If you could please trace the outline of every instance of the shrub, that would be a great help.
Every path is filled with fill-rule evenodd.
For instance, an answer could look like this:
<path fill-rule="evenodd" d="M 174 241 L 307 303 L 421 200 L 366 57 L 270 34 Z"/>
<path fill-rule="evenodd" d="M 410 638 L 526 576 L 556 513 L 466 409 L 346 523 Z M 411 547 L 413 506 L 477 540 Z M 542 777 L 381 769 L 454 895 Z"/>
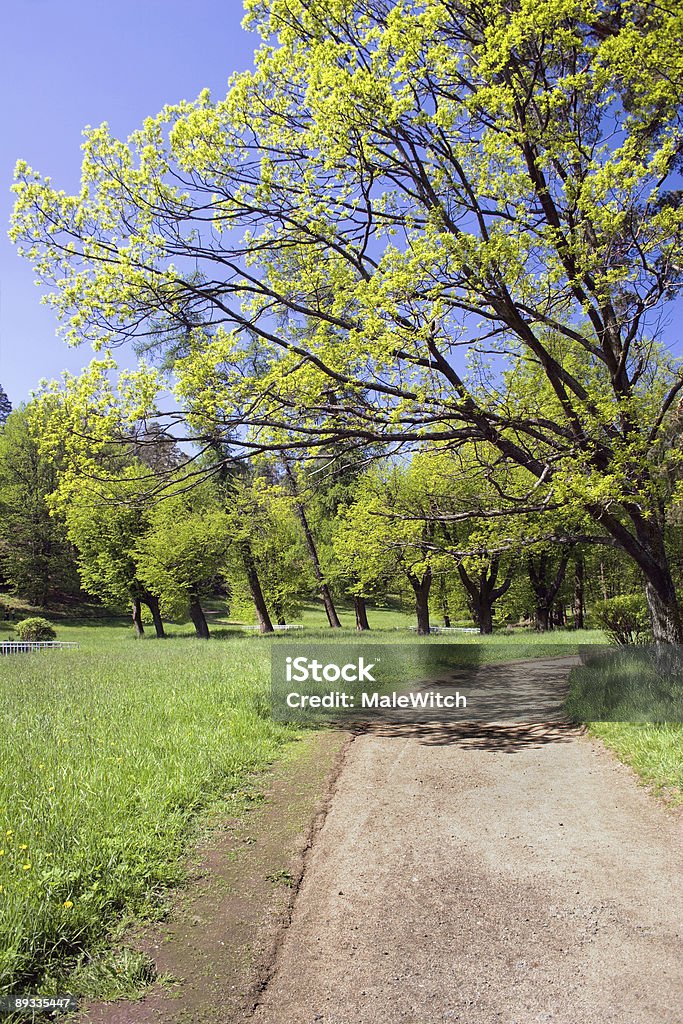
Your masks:
<path fill-rule="evenodd" d="M 645 598 L 639 595 L 622 595 L 597 602 L 593 608 L 596 619 L 611 643 L 623 646 L 651 642 L 650 621 Z"/>
<path fill-rule="evenodd" d="M 14 627 L 21 641 L 52 641 L 56 639 L 56 633 L 53 627 L 49 621 L 41 617 L 25 618 Z"/>

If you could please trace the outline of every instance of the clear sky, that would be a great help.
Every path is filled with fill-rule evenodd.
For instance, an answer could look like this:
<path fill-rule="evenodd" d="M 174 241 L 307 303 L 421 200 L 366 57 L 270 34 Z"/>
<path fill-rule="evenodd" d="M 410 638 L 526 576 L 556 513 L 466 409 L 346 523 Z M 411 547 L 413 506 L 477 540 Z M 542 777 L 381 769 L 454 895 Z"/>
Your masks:
<path fill-rule="evenodd" d="M 62 369 L 77 370 L 92 358 L 88 347 L 72 350 L 56 337 L 54 312 L 40 303 L 41 292 L 28 263 L 18 257 L 6 234 L 12 203 L 10 189 L 15 161 L 24 158 L 37 170 L 52 177 L 55 185 L 68 191 L 78 189 L 83 126 L 107 121 L 116 134 L 125 138 L 147 116 L 157 113 L 164 104 L 194 98 L 207 86 L 215 97 L 224 94 L 230 73 L 250 67 L 258 37 L 241 29 L 242 0 L 114 0 L 11 0 L 5 7 L 0 27 L 0 94 L 3 98 L 0 133 L 0 383 L 15 406 L 26 399 L 41 377 L 55 378 Z"/>

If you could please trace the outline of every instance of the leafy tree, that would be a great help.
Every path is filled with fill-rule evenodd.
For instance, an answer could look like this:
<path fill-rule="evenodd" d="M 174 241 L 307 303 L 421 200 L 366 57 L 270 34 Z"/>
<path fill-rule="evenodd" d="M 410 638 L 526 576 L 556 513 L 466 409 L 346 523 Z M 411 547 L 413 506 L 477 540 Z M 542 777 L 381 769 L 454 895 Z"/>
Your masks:
<path fill-rule="evenodd" d="M 566 547 L 560 547 L 556 554 L 550 549 L 545 548 L 536 554 L 528 553 L 526 561 L 528 574 L 535 599 L 535 615 L 536 629 L 543 633 L 552 627 L 551 615 L 554 603 L 563 584 L 570 558 L 570 549 Z"/>
<path fill-rule="evenodd" d="M 338 526 L 337 517 L 340 508 L 352 504 L 355 499 L 359 482 L 369 463 L 382 455 L 379 449 L 370 449 L 366 446 L 363 450 L 322 450 L 311 454 L 301 463 L 300 472 L 307 485 L 309 517 L 312 521 L 325 577 L 331 581 L 334 590 L 352 599 L 357 630 L 366 632 L 370 629 L 366 599 L 358 590 L 359 581 L 353 571 L 349 572 L 349 566 L 340 564 L 335 551 L 335 532 Z"/>
<path fill-rule="evenodd" d="M 501 473 L 497 466 L 486 458 L 486 447 L 470 444 L 461 446 L 457 453 L 429 450 L 416 456 L 416 467 L 421 471 L 427 504 L 425 515 L 435 524 L 434 545 L 452 558 L 473 620 L 483 635 L 492 634 L 495 604 L 509 591 L 513 575 L 513 560 L 510 553 L 510 522 L 499 517 L 505 506 L 503 498 L 511 498 L 516 482 L 508 478 L 519 474 Z"/>
<path fill-rule="evenodd" d="M 279 624 L 283 624 L 300 610 L 302 597 L 314 592 L 315 583 L 309 554 L 305 548 L 299 518 L 296 513 L 297 499 L 292 497 L 285 485 L 269 472 L 272 467 L 261 464 L 230 481 L 223 498 L 230 524 L 230 533 L 233 543 L 229 558 L 227 579 L 234 597 L 246 590 L 253 602 L 253 574 L 258 581 L 262 602 L 272 608 Z"/>
<path fill-rule="evenodd" d="M 180 400 L 234 441 L 237 431 L 246 451 L 298 444 L 485 442 L 531 476 L 530 500 L 557 502 L 587 512 L 642 571 L 656 641 L 683 642 L 683 624 L 665 544 L 666 478 L 660 464 L 679 457 L 662 446 L 664 424 L 683 385 L 679 366 L 652 342 L 665 305 L 681 290 L 683 211 L 678 175 L 681 162 L 680 82 L 683 72 L 681 5 L 644 4 L 641 0 L 491 0 L 485 5 L 363 0 L 247 0 L 248 22 L 265 38 L 253 71 L 236 77 L 226 99 L 168 106 L 123 144 L 101 126 L 86 134 L 82 191 L 69 197 L 20 162 L 13 234 L 44 280 L 58 284 L 51 300 L 70 321 L 71 337 L 122 341 L 187 334 L 187 352 L 174 363 Z"/>
<path fill-rule="evenodd" d="M 144 496 L 143 475 L 139 467 L 129 467 L 121 471 L 121 478 L 115 482 L 101 482 L 95 487 L 91 481 L 71 478 L 61 483 L 52 500 L 65 516 L 69 537 L 78 551 L 78 565 L 83 588 L 108 606 L 118 608 L 130 602 L 132 606 L 132 618 L 137 637 L 144 634 L 141 606 L 146 605 L 151 612 L 157 637 L 162 639 L 165 634 L 160 611 L 158 594 L 147 587 L 139 574 L 137 548 L 149 527 L 149 506 Z"/>
<path fill-rule="evenodd" d="M 418 508 L 422 499 L 420 475 L 414 465 L 406 466 L 389 464 L 371 469 L 360 482 L 356 502 L 341 511 L 335 539 L 335 548 L 340 565 L 347 576 L 358 581 L 351 585 L 351 592 L 367 598 L 378 588 L 386 588 L 390 581 L 402 578 L 409 584 L 414 596 L 418 635 L 425 635 L 430 633 L 430 593 L 435 576 L 453 569 L 453 565 L 436 551 L 433 544 L 434 524 Z M 408 517 L 396 511 L 408 507 L 416 510 L 416 514 Z"/>
<path fill-rule="evenodd" d="M 311 561 L 320 597 L 325 608 L 329 626 L 333 628 L 341 628 L 341 623 L 338 616 L 329 584 L 322 569 L 317 545 L 305 506 L 304 496 L 295 472 L 287 459 L 283 458 L 283 466 L 286 483 L 289 492 L 294 500 L 293 505 L 303 533 Z"/>
<path fill-rule="evenodd" d="M 160 599 L 161 611 L 169 617 L 182 617 L 189 613 L 199 639 L 209 639 L 209 630 L 201 601 L 215 589 L 216 578 L 220 575 L 231 539 L 229 518 L 217 502 L 215 492 L 205 485 L 202 489 L 171 496 L 160 502 L 148 512 L 148 527 L 135 544 L 134 555 L 136 577 Z"/>
<path fill-rule="evenodd" d="M 44 606 L 56 598 L 79 593 L 74 550 L 68 540 L 63 519 L 51 516 L 46 498 L 57 488 L 60 470 L 64 463 L 63 452 L 56 451 L 49 457 L 41 452 L 39 435 L 45 425 L 33 407 L 25 407 L 12 412 L 0 433 L 0 572 L 11 588 L 33 604 Z"/>

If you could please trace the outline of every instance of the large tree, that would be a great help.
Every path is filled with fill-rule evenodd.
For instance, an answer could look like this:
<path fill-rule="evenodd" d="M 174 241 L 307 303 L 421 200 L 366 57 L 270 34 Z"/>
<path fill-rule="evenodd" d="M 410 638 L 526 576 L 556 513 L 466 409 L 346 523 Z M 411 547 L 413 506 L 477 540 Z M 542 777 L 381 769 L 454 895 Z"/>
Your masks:
<path fill-rule="evenodd" d="M 621 545 L 643 572 L 656 640 L 683 642 L 683 626 L 664 541 L 665 499 L 661 429 L 683 386 L 680 370 L 652 340 L 664 306 L 681 289 L 683 204 L 679 192 L 683 13 L 679 4 L 641 0 L 490 0 L 482 4 L 415 0 L 247 0 L 248 20 L 265 38 L 254 71 L 237 77 L 226 99 L 168 106 L 124 144 L 102 127 L 87 132 L 80 194 L 65 196 L 24 164 L 18 165 L 14 235 L 44 280 L 58 284 L 52 298 L 74 337 L 119 342 L 185 334 L 187 345 L 173 367 L 192 422 L 212 425 L 249 451 L 278 444 L 278 433 L 301 446 L 370 440 L 388 443 L 484 441 L 529 473 L 529 504 L 575 502 Z M 518 366 L 535 370 L 539 388 L 513 386 Z"/>
<path fill-rule="evenodd" d="M 162 613 L 172 617 L 183 617 L 189 613 L 199 639 L 208 639 L 210 634 L 202 603 L 216 588 L 217 579 L 223 576 L 223 568 L 231 541 L 229 517 L 221 506 L 215 489 L 206 482 L 202 487 L 170 496 L 153 507 L 147 514 L 148 527 L 138 540 L 134 552 L 135 574 L 149 592 L 158 596 Z"/>

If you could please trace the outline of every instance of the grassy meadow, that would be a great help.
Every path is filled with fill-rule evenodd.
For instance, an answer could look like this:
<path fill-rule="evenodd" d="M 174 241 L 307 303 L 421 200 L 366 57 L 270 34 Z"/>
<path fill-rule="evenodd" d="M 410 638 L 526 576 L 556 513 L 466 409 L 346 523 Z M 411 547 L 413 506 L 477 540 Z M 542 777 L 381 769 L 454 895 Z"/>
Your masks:
<path fill-rule="evenodd" d="M 413 617 L 395 609 L 370 610 L 372 633 L 359 638 L 351 611 L 342 609 L 343 630 L 333 634 L 326 628 L 321 609 L 311 605 L 304 610 L 302 630 L 263 638 L 226 621 L 216 607 L 210 618 L 213 641 L 196 641 L 189 626 L 170 626 L 167 641 L 156 641 L 151 631 L 137 642 L 126 619 L 54 617 L 59 640 L 77 640 L 80 648 L 0 657 L 0 756 L 3 768 L 0 784 L 0 992 L 33 991 L 114 997 L 133 993 L 150 978 L 150 964 L 120 941 L 122 929 L 132 919 L 163 915 L 169 888 L 183 880 L 182 856 L 201 823 L 235 815 L 257 796 L 253 774 L 277 758 L 298 735 L 294 727 L 272 721 L 269 702 L 271 644 L 291 641 L 401 643 L 454 642 L 477 645 L 479 659 L 497 661 L 576 649 L 576 645 L 603 641 L 600 632 L 556 632 L 552 637 L 502 632 L 486 639 L 465 632 L 419 640 L 408 628 Z M 680 775 L 680 732 L 673 730 L 669 741 Z M 11 624 L 0 623 L 0 640 L 12 639 Z"/>
<path fill-rule="evenodd" d="M 109 964 L 93 955 L 104 948 L 113 923 L 132 916 L 155 914 L 162 908 L 164 891 L 181 877 L 180 857 L 199 814 L 220 800 L 240 803 L 248 774 L 266 766 L 293 735 L 292 729 L 270 720 L 267 688 L 268 648 L 248 637 L 241 642 L 205 643 L 181 635 L 163 642 L 133 640 L 126 626 L 60 628 L 59 639 L 79 639 L 80 649 L 14 655 L 0 659 L 0 755 L 3 767 L 0 794 L 0 992 L 35 985 L 42 993 L 62 992 L 70 975 L 70 991 L 124 989 L 142 979 L 147 966 L 129 954 Z"/>

